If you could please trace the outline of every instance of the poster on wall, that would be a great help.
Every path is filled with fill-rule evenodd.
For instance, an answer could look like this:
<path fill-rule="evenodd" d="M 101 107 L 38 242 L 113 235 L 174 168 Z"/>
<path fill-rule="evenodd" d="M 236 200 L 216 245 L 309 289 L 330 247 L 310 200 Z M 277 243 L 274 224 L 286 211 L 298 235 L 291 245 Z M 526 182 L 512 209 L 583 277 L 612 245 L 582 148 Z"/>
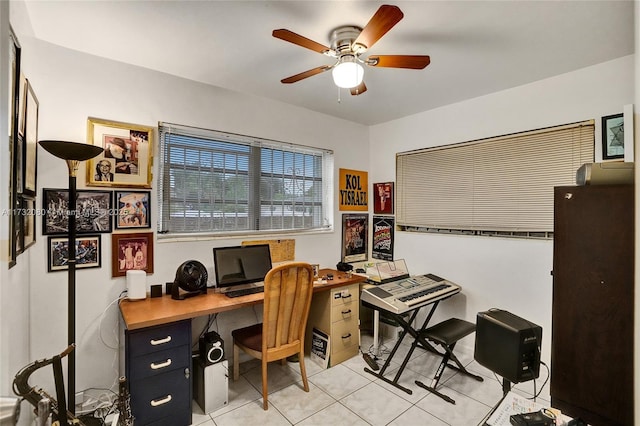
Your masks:
<path fill-rule="evenodd" d="M 353 262 L 366 261 L 368 257 L 367 242 L 368 214 L 343 214 L 342 223 L 342 262 L 348 263 Z"/>
<path fill-rule="evenodd" d="M 386 182 L 382 183 L 373 183 L 374 214 L 393 214 L 394 210 L 394 201 L 393 197 L 394 193 L 394 186 L 393 182 Z"/>
<path fill-rule="evenodd" d="M 339 171 L 339 189 L 338 193 L 339 199 L 339 210 L 360 211 L 368 211 L 368 173 L 365 171 L 360 171 L 340 168 Z"/>
<path fill-rule="evenodd" d="M 372 226 L 372 258 L 388 261 L 393 261 L 393 249 L 394 227 L 394 218 L 390 217 L 374 216 Z"/>

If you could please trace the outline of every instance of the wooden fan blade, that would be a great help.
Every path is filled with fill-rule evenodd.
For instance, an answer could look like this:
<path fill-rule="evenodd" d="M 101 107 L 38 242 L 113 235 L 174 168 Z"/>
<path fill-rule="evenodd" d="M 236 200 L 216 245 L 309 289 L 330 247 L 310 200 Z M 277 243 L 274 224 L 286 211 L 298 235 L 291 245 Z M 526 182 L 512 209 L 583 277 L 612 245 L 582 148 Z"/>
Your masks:
<path fill-rule="evenodd" d="M 356 96 L 366 92 L 367 88 L 364 82 L 364 80 L 361 84 L 355 87 L 350 89 L 351 95 L 352 95 Z"/>
<path fill-rule="evenodd" d="M 388 5 L 382 5 L 376 12 L 364 28 L 353 44 L 363 46 L 367 49 L 370 48 L 385 34 L 402 19 L 404 15 L 400 9 L 396 6 Z"/>
<path fill-rule="evenodd" d="M 376 67 L 406 68 L 411 69 L 423 69 L 430 64 L 430 57 L 427 55 L 378 55 L 376 56 L 369 56 L 365 62 L 368 65 Z"/>
<path fill-rule="evenodd" d="M 306 71 L 289 77 L 281 80 L 282 83 L 287 84 L 294 83 L 301 80 L 315 75 L 327 71 L 333 67 L 325 65 L 312 69 Z"/>
<path fill-rule="evenodd" d="M 325 52 L 330 51 L 330 48 L 286 29 L 277 29 L 272 32 L 273 37 L 278 38 L 308 49 L 321 53 Z"/>

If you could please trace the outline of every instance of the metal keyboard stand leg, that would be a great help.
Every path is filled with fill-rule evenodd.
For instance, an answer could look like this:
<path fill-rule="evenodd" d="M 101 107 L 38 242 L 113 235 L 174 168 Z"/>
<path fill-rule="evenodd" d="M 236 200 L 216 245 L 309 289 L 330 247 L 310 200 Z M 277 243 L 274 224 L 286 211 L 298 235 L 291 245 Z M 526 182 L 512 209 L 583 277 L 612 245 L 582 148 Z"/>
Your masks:
<path fill-rule="evenodd" d="M 438 351 L 420 335 L 420 331 L 425 330 L 439 302 L 437 300 L 432 306 L 419 331 L 415 330 L 411 325 L 415 319 L 420 308 L 415 309 L 411 315 L 409 321 L 405 321 L 401 314 L 396 314 L 383 310 L 379 310 L 381 316 L 385 316 L 395 321 L 401 326 L 402 330 L 401 334 L 381 369 L 377 372 L 365 367 L 364 371 L 373 375 L 399 389 L 411 395 L 413 391 L 401 385 L 398 382 L 402 374 L 416 347 L 419 347 L 431 351 L 437 352 Z M 403 340 L 407 334 L 411 335 L 414 339 L 410 349 L 404 358 L 400 367 L 392 380 L 383 376 L 385 372 Z"/>

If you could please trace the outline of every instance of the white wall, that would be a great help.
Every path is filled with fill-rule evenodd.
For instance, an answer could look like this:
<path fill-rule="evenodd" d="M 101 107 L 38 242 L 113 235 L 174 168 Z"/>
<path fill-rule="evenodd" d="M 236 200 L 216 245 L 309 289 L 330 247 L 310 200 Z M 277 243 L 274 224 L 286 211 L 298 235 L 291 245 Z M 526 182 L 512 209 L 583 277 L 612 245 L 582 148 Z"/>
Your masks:
<path fill-rule="evenodd" d="M 395 181 L 395 153 L 415 149 L 461 142 L 590 119 L 596 120 L 596 158 L 600 157 L 600 117 L 622 111 L 623 105 L 633 103 L 634 83 L 634 55 L 534 83 L 425 112 L 383 124 L 371 127 L 369 178 L 371 182 Z M 437 316 L 444 317 L 455 315 L 474 321 L 476 313 L 493 307 L 504 309 L 538 324 L 543 327 L 543 358 L 549 365 L 551 327 L 552 271 L 552 241 L 530 240 L 484 237 L 454 236 L 395 232 L 395 258 L 405 258 L 411 273 L 432 272 L 452 280 L 463 287 L 464 296 L 453 298 L 441 304 Z M 467 346 L 473 345 L 473 338 L 464 340 Z"/>
<path fill-rule="evenodd" d="M 153 126 L 162 121 L 195 126 L 332 149 L 335 153 L 336 181 L 338 168 L 345 167 L 367 170 L 368 166 L 368 129 L 363 126 L 261 98 L 244 95 L 128 65 L 68 50 L 24 36 L 24 71 L 32 83 L 40 103 L 39 139 L 58 139 L 84 142 L 87 116 Z M 118 377 L 117 340 L 118 312 L 114 301 L 125 286 L 125 278 L 111 279 L 111 236 L 102 233 L 102 268 L 77 271 L 77 391 L 90 387 L 110 387 Z M 31 288 L 31 308 L 29 336 L 31 343 L 31 359 L 50 355 L 66 346 L 66 296 L 67 276 L 64 272 L 47 273 L 46 239 L 38 222 L 37 244 L 18 260 L 29 267 L 32 275 L 21 283 Z M 245 238 L 235 240 L 224 239 L 174 242 L 155 241 L 155 273 L 148 277 L 148 284 L 162 284 L 173 280 L 177 266 L 185 260 L 196 259 L 208 266 L 212 266 L 212 246 L 238 244 Z M 335 211 L 336 232 L 296 237 L 296 257 L 326 267 L 334 266 L 340 258 L 340 216 Z M 38 193 L 40 199 L 42 188 L 67 188 L 67 169 L 65 163 L 40 149 L 38 155 Z M 229 331 L 237 326 L 255 322 L 256 316 L 252 308 L 244 311 L 221 315 L 217 324 L 223 336 L 230 342 Z M 78 175 L 78 188 L 84 187 L 85 171 L 82 165 Z M 152 207 L 157 184 L 153 181 Z M 204 324 L 196 321 L 195 329 Z M 152 212 L 152 224 L 157 216 Z M 156 177 L 158 160 L 154 165 Z"/>

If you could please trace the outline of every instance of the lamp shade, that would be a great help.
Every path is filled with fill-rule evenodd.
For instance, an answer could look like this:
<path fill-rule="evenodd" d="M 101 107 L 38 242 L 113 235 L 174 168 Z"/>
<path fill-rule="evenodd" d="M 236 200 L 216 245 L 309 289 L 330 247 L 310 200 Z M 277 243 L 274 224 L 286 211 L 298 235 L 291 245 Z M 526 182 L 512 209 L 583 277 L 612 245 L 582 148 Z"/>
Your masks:
<path fill-rule="evenodd" d="M 38 142 L 45 150 L 55 156 L 64 160 L 69 160 L 84 161 L 92 158 L 100 154 L 104 150 L 98 146 L 81 143 L 65 141 L 51 140 L 43 140 Z"/>
<path fill-rule="evenodd" d="M 362 65 L 357 62 L 355 57 L 351 55 L 345 55 L 339 59 L 339 63 L 333 68 L 332 73 L 334 83 L 341 88 L 352 88 L 361 84 L 363 80 L 364 72 Z"/>

